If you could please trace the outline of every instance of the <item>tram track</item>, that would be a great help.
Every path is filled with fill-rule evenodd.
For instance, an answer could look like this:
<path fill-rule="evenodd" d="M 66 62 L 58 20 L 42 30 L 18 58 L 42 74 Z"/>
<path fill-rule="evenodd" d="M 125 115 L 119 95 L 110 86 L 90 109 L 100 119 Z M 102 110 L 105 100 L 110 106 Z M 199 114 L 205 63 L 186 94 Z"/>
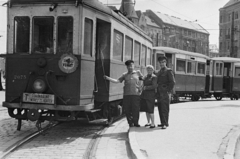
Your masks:
<path fill-rule="evenodd" d="M 1 159 L 5 159 L 9 157 L 16 150 L 25 144 L 29 142 L 41 134 L 46 132 L 48 130 L 58 125 L 60 123 L 49 123 L 47 126 L 42 129 L 32 133 L 28 135 L 24 138 L 16 142 L 5 150 L 4 152 L 0 157 Z"/>
<path fill-rule="evenodd" d="M 97 146 L 98 146 L 102 136 L 103 136 L 109 127 L 103 126 L 101 130 L 96 133 L 93 137 L 88 146 L 83 157 L 83 159 L 95 159 L 96 157 L 96 152 Z M 115 119 L 114 120 L 112 123 L 112 124 L 122 119 L 123 119 L 124 116 L 119 116 L 121 117 L 118 117 Z"/>

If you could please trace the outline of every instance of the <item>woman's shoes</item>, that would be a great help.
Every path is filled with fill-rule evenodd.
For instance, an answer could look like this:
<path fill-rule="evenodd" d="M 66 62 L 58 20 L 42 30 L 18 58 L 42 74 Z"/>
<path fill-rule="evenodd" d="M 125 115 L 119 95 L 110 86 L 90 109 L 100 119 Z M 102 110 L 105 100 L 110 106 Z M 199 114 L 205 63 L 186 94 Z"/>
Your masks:
<path fill-rule="evenodd" d="M 152 125 L 148 128 L 152 128 L 151 129 L 156 127 L 154 126 L 156 125 Z"/>
<path fill-rule="evenodd" d="M 151 126 L 151 124 L 146 124 L 145 127 Z"/>

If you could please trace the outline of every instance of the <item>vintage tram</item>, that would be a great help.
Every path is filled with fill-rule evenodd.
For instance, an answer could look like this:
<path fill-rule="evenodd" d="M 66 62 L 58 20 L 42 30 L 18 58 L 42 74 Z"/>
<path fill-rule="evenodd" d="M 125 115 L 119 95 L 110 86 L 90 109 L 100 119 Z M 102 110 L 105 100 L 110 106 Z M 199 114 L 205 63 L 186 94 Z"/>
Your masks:
<path fill-rule="evenodd" d="M 198 101 L 200 98 L 205 96 L 206 88 L 207 65 L 207 59 L 208 61 L 209 57 L 202 54 L 182 50 L 174 48 L 166 47 L 153 47 L 154 52 L 153 57 L 153 63 L 158 70 L 159 68 L 158 64 L 157 66 L 157 61 L 156 61 L 159 56 L 165 55 L 168 59 L 167 64 L 173 71 L 175 75 L 176 82 L 175 86 L 173 90 L 173 101 L 176 102 L 179 100 L 179 97 L 189 97 L 194 101 Z"/>
<path fill-rule="evenodd" d="M 221 100 L 224 97 L 229 97 L 229 98 L 238 100 L 240 95 L 240 60 L 239 58 L 225 57 L 215 57 L 210 59 L 208 63 L 209 63 L 211 68 L 210 74 L 212 78 L 209 79 L 209 87 L 211 90 L 211 92 L 217 100 Z"/>
<path fill-rule="evenodd" d="M 49 120 L 65 121 L 86 118 L 89 122 L 99 120 L 111 122 L 113 117 L 121 114 L 121 103 L 123 95 L 122 84 L 115 85 L 104 79 L 104 75 L 110 76 L 114 78 L 120 77 L 126 70 L 124 61 L 128 59 L 133 59 L 137 68 L 144 72 L 146 65 L 151 63 L 152 45 L 151 39 L 136 25 L 118 11 L 114 11 L 97 0 L 9 0 L 7 4 L 8 6 L 6 72 L 6 98 L 2 105 L 8 109 L 9 115 L 19 121 L 18 129 L 20 129 L 22 120 L 40 121 Z"/>

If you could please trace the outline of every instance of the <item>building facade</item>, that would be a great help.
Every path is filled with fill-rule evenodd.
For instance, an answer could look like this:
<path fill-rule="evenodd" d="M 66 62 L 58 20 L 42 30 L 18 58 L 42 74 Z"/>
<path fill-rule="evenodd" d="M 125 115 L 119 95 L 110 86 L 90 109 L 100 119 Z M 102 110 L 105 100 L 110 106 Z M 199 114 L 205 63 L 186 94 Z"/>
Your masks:
<path fill-rule="evenodd" d="M 150 18 L 150 20 L 154 22 L 160 29 L 161 27 L 162 35 L 158 38 L 162 38 L 161 39 L 155 38 L 158 39 L 159 43 L 155 42 L 154 41 L 155 46 L 164 46 L 176 48 L 188 51 L 194 52 L 201 53 L 205 55 L 209 55 L 209 33 L 200 25 L 196 23 L 187 21 L 186 20 L 182 20 L 179 18 L 160 13 L 161 12 L 154 12 L 150 10 L 147 10 L 144 14 L 146 15 L 145 16 Z M 156 35 L 152 35 L 152 32 L 150 33 L 153 37 L 157 37 L 157 32 L 153 32 Z M 148 34 L 150 30 L 152 29 L 148 29 Z M 150 24 L 146 26 L 150 27 Z"/>
<path fill-rule="evenodd" d="M 210 44 L 209 47 L 209 57 L 219 57 L 219 50 L 216 44 Z"/>
<path fill-rule="evenodd" d="M 239 51 L 240 43 L 239 39 L 240 37 L 240 16 L 239 18 L 240 10 L 240 1 L 238 0 L 230 0 L 228 3 L 221 8 L 219 10 L 220 14 L 219 15 L 219 54 L 220 56 L 235 57 L 240 57 L 240 49 Z"/>

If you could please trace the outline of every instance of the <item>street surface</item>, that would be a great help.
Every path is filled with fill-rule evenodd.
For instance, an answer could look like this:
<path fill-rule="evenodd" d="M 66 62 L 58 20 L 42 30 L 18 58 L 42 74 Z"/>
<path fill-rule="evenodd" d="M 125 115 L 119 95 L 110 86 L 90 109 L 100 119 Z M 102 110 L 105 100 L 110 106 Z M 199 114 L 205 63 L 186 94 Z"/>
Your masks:
<path fill-rule="evenodd" d="M 167 159 L 203 159 L 226 158 L 228 157 L 233 158 L 233 156 L 237 138 L 237 136 L 233 142 L 232 137 L 236 134 L 240 134 L 240 101 L 232 101 L 228 99 L 224 99 L 224 101 L 217 101 L 210 99 L 212 100 L 207 100 L 195 102 L 186 102 L 174 104 L 171 104 L 169 122 L 170 126 L 164 130 L 159 128 L 151 129 L 143 127 L 139 128 L 134 128 L 132 131 L 140 150 L 146 156 L 152 159 L 160 159 L 158 158 Z M 140 120 L 140 125 L 146 125 L 146 118 L 144 113 L 141 113 Z M 155 109 L 155 117 L 156 125 L 160 123 L 157 107 Z"/>
<path fill-rule="evenodd" d="M 71 122 L 66 122 L 57 126 L 42 134 L 28 143 L 24 145 L 6 158 L 11 159 L 45 159 L 43 158 L 52 159 L 64 159 L 87 158 L 86 153 L 92 140 L 95 136 L 101 129 L 103 125 L 89 125 L 83 124 L 77 121 L 73 121 Z M 108 128 L 107 127 L 103 133 L 98 135 L 96 144 L 92 154 L 95 159 L 131 159 L 132 155 L 130 149 L 128 138 L 128 125 L 125 118 L 116 122 Z M 9 117 L 6 108 L 0 107 L 0 157 L 8 147 L 32 133 L 36 131 L 35 122 L 27 121 L 23 121 L 21 132 L 16 130 L 17 126 L 17 120 Z M 2 90 L 0 93 L 0 102 L 4 101 L 4 93 Z"/>

